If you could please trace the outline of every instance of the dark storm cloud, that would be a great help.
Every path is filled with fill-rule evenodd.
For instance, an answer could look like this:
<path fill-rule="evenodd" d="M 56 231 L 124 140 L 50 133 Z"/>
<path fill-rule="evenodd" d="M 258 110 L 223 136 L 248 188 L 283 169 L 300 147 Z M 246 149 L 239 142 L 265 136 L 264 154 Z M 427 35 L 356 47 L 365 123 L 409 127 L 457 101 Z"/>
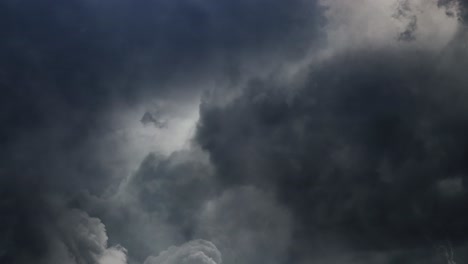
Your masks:
<path fill-rule="evenodd" d="M 197 89 L 168 89 L 166 84 L 170 82 L 187 83 L 204 78 L 214 72 L 223 75 L 225 67 L 235 72 L 242 63 L 268 57 L 272 54 L 279 54 L 284 58 L 300 55 L 315 34 L 318 17 L 315 3 L 302 1 L 111 1 L 1 1 L 0 6 L 0 29 L 2 36 L 0 47 L 0 123 L 1 214 L 0 262 L 19 263 L 50 261 L 49 255 L 57 250 L 54 245 L 57 239 L 49 229 L 56 228 L 59 217 L 55 211 L 69 211 L 67 201 L 75 193 L 85 189 L 96 195 L 119 184 L 109 172 L 106 165 L 94 155 L 96 146 L 108 129 L 106 112 L 112 103 L 122 101 L 135 105 L 142 96 L 153 95 L 161 98 L 170 93 L 183 96 L 195 94 Z M 73 260 L 55 260 L 61 263 L 72 261 L 92 263 L 90 257 L 80 258 L 74 250 L 68 250 Z M 64 219 L 61 228 L 72 230 L 78 215 Z M 58 195 L 65 205 L 56 208 L 48 199 L 49 195 Z M 90 229 L 101 225 L 95 221 L 89 221 Z M 79 235 L 70 231 L 70 240 Z"/>
<path fill-rule="evenodd" d="M 338 241 L 358 250 L 388 250 L 431 246 L 431 241 L 449 239 L 458 244 L 467 243 L 468 238 L 463 230 L 467 229 L 468 216 L 463 208 L 467 201 L 466 190 L 467 172 L 468 116 L 466 107 L 468 79 L 464 75 L 468 59 L 465 53 L 453 45 L 440 55 L 424 52 L 396 50 L 362 51 L 342 54 L 311 67 L 307 82 L 300 87 L 283 87 L 273 80 L 253 80 L 240 97 L 225 106 L 211 105 L 208 98 L 201 108 L 201 118 L 196 140 L 208 151 L 224 185 L 255 184 L 260 188 L 276 190 L 279 199 L 292 210 L 295 221 L 295 232 L 293 239 L 298 242 L 296 249 L 311 252 L 312 248 L 327 247 L 326 241 Z"/>
<path fill-rule="evenodd" d="M 468 62 L 463 45 L 464 31 L 440 54 L 403 48 L 362 50 L 357 47 L 332 55 L 305 69 L 306 81 L 289 83 L 277 75 L 264 79 L 256 78 L 238 91 L 240 95 L 233 100 L 224 87 L 215 87 L 216 99 L 205 97 L 200 112 L 201 117 L 192 146 L 166 156 L 155 153 L 149 154 L 135 173 L 124 179 L 116 178 L 109 165 L 98 156 L 99 145 L 112 128 L 109 116 L 121 114 L 114 105 L 138 105 L 148 98 L 166 99 L 191 97 L 201 92 L 197 87 L 224 79 L 228 86 L 236 86 L 265 69 L 303 58 L 321 33 L 321 11 L 315 0 L 247 0 L 103 1 L 21 1 L 7 0 L 0 3 L 0 86 L 0 262 L 15 263 L 177 264 L 181 263 L 306 263 L 310 260 L 336 263 L 336 258 L 326 258 L 344 252 L 338 257 L 349 263 L 392 263 L 434 257 L 426 248 L 449 238 L 456 249 L 466 249 L 468 215 L 463 211 L 466 198 L 467 99 L 465 70 Z M 407 26 L 399 36 L 401 40 L 414 40 L 421 27 L 417 15 L 401 1 L 400 14 Z M 160 124 L 159 116 L 142 114 L 144 123 Z M 452 1 L 440 2 L 440 6 L 449 6 Z"/>
<path fill-rule="evenodd" d="M 296 46 L 306 46 L 314 33 L 315 6 L 302 1 L 277 2 L 265 1 L 214 1 L 208 2 L 186 1 L 118 1 L 111 4 L 102 2 L 72 1 L 64 2 L 51 0 L 38 2 L 20 1 L 4 1 L 1 8 L 3 41 L 0 47 L 2 92 L 1 111 L 2 130 L 0 136 L 1 143 L 14 148 L 24 142 L 32 149 L 43 141 L 56 141 L 54 148 L 64 148 L 63 152 L 69 154 L 69 148 L 77 148 L 71 142 L 80 142 L 85 138 L 99 133 L 102 128 L 99 119 L 110 103 L 116 100 L 136 102 L 141 94 L 150 94 L 161 96 L 169 91 L 164 86 L 165 81 L 175 76 L 178 82 L 188 81 L 199 76 L 219 56 L 242 58 L 242 53 L 250 55 L 257 53 L 267 56 L 271 52 L 297 51 Z M 226 64 L 237 65 L 236 59 L 230 59 Z M 179 93 L 190 93 L 188 88 Z M 14 149 L 6 152 L 10 156 Z M 43 138 L 40 142 L 37 137 Z"/>

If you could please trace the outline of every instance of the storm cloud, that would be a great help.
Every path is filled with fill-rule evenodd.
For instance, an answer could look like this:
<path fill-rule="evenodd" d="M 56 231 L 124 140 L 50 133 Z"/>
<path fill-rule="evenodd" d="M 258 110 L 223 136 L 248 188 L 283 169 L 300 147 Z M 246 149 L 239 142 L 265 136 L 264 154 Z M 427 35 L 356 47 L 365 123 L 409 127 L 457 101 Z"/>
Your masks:
<path fill-rule="evenodd" d="M 274 190 L 296 215 L 298 233 L 308 240 L 324 230 L 332 235 L 346 235 L 356 247 L 373 248 L 401 247 L 427 241 L 425 235 L 441 239 L 449 237 L 463 241 L 466 216 L 462 209 L 467 200 L 463 190 L 466 179 L 465 152 L 466 117 L 465 113 L 466 85 L 459 80 L 458 63 L 441 66 L 440 57 L 429 54 L 367 52 L 363 54 L 348 54 L 312 68 L 308 81 L 292 95 L 284 88 L 268 81 L 253 81 L 241 96 L 225 107 L 210 107 L 208 103 L 202 106 L 202 117 L 197 137 L 210 156 L 226 185 L 251 184 Z M 453 197 L 444 199 L 443 189 L 453 189 Z"/>
<path fill-rule="evenodd" d="M 0 4 L 0 93 L 0 263 L 190 264 L 325 263 L 437 263 L 466 261 L 468 240 L 464 231 L 468 229 L 467 198 L 468 99 L 466 1 L 374 0 L 265 0 L 87 1 L 5 1 Z"/>

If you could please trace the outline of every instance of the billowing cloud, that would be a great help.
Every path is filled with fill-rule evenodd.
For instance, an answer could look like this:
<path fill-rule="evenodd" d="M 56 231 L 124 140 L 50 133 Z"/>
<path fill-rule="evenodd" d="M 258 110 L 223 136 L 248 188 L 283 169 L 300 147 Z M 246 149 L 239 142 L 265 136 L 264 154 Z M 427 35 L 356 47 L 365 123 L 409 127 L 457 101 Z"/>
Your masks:
<path fill-rule="evenodd" d="M 0 263 L 131 264 L 217 264 L 224 263 L 393 263 L 397 262 L 430 263 L 442 260 L 434 247 L 451 244 L 457 264 L 466 259 L 468 217 L 463 208 L 467 201 L 467 106 L 466 0 L 439 0 L 269 0 L 79 1 L 5 1 L 0 2 L 0 30 L 4 40 L 0 44 Z"/>
<path fill-rule="evenodd" d="M 434 240 L 452 239 L 455 243 L 463 243 L 466 239 L 461 230 L 466 229 L 467 215 L 461 210 L 466 201 L 464 190 L 467 173 L 465 163 L 467 157 L 463 147 L 466 142 L 466 86 L 468 81 L 460 69 L 468 61 L 455 44 L 449 47 L 440 56 L 426 51 L 382 49 L 376 51 L 352 50 L 310 67 L 307 81 L 294 88 L 284 87 L 271 80 L 254 80 L 238 98 L 225 106 L 213 105 L 207 99 L 202 107 L 197 140 L 207 150 L 225 185 L 250 184 L 275 190 L 280 199 L 293 213 L 295 232 L 293 238 L 304 251 L 310 252 L 319 245 L 326 248 L 343 244 L 358 250 L 389 250 L 428 245 L 428 237 Z M 457 193 L 449 198 L 439 193 L 448 191 Z"/>
<path fill-rule="evenodd" d="M 74 199 L 76 194 L 85 191 L 100 197 L 115 191 L 123 179 L 135 169 L 135 157 L 145 157 L 148 153 L 125 152 L 120 145 L 128 141 L 125 136 L 113 141 L 116 129 L 113 117 L 122 114 L 122 107 L 136 109 L 142 101 L 153 98 L 178 104 L 199 100 L 199 94 L 208 83 L 231 78 L 236 79 L 243 67 L 271 60 L 274 54 L 287 59 L 306 49 L 316 31 L 317 10 L 315 1 L 194 1 L 190 0 L 164 1 L 67 1 L 46 0 L 42 1 L 1 1 L 0 6 L 0 30 L 4 40 L 0 45 L 0 82 L 1 86 L 0 107 L 0 171 L 1 175 L 0 196 L 0 213 L 4 218 L 0 241 L 0 262 L 19 263 L 24 259 L 34 259 L 38 261 L 51 250 L 48 236 L 44 226 L 55 225 L 58 217 L 54 207 L 44 196 L 54 195 L 67 202 Z M 178 142 L 163 142 L 165 153 L 182 144 Z M 185 137 L 185 133 L 179 133 L 177 119 L 167 131 Z M 153 222 L 152 217 L 142 217 L 140 221 Z M 135 151 L 155 150 L 141 147 Z M 135 121 L 138 125 L 144 110 Z"/>
<path fill-rule="evenodd" d="M 214 244 L 208 241 L 202 240 L 195 240 L 186 243 L 180 246 L 173 246 L 166 250 L 162 252 L 156 257 L 149 257 L 145 260 L 144 264 L 222 264 L 222 259 L 221 254 Z"/>
<path fill-rule="evenodd" d="M 167 157 L 156 153 L 149 154 L 144 160 L 136 172 L 123 182 L 115 194 L 108 197 L 100 197 L 88 194 L 82 198 L 78 199 L 81 207 L 97 215 L 107 223 L 107 229 L 113 234 L 114 239 L 126 247 L 131 253 L 132 258 L 139 263 L 150 255 L 155 255 L 173 244 L 180 244 L 189 239 L 194 239 L 195 223 L 200 210 L 205 201 L 216 193 L 213 168 L 209 162 L 206 155 L 197 148 L 186 150 L 180 150 Z"/>
<path fill-rule="evenodd" d="M 99 218 L 90 217 L 87 213 L 77 209 L 68 209 L 56 201 L 49 201 L 48 212 L 31 210 L 34 214 L 24 211 L 23 215 L 7 214 L 2 220 L 2 235 L 1 239 L 3 252 L 0 256 L 5 263 L 32 263 L 30 262 L 53 264 L 80 264 L 84 263 L 97 264 L 127 264 L 127 250 L 119 245 L 109 246 L 106 228 Z M 14 210 L 26 210 L 20 207 Z M 42 206 L 36 209 L 44 210 Z M 5 201 L 10 204 L 13 201 Z M 3 208 L 3 212 L 8 212 Z"/>
<path fill-rule="evenodd" d="M 58 236 L 53 244 L 57 244 L 51 254 L 49 263 L 63 263 L 78 264 L 82 263 L 105 264 L 126 264 L 126 250 L 120 246 L 110 247 L 107 244 L 108 238 L 104 224 L 97 218 L 90 217 L 84 212 L 75 209 L 66 212 L 60 216 L 58 224 L 59 230 Z"/>

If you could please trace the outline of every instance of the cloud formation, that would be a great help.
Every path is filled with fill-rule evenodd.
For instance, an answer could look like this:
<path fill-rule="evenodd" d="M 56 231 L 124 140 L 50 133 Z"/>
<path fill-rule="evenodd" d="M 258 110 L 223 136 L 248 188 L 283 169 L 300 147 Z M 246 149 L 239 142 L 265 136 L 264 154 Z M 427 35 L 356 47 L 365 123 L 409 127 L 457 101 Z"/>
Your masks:
<path fill-rule="evenodd" d="M 126 250 L 120 246 L 108 247 L 107 242 L 108 238 L 106 232 L 105 227 L 99 219 L 90 217 L 84 212 L 75 209 L 67 212 L 60 217 L 58 225 L 60 234 L 56 242 L 57 244 L 52 253 L 49 263 L 73 263 L 118 264 L 126 264 Z"/>
<path fill-rule="evenodd" d="M 240 97 L 223 107 L 203 105 L 197 139 L 210 154 L 211 159 L 227 185 L 248 183 L 275 190 L 281 198 L 294 212 L 297 231 L 313 241 L 317 232 L 339 233 L 351 239 L 356 247 L 369 248 L 388 248 L 425 243 L 424 234 L 429 233 L 435 238 L 442 239 L 446 236 L 463 239 L 461 235 L 466 217 L 461 207 L 467 197 L 463 194 L 452 200 L 441 199 L 436 193 L 438 182 L 444 179 L 456 179 L 459 183 L 465 181 L 465 151 L 459 147 L 464 142 L 466 114 L 464 103 L 466 99 L 465 82 L 457 69 L 465 58 L 457 57 L 457 62 L 448 62 L 442 67 L 440 61 L 446 59 L 426 53 L 384 51 L 346 54 L 312 68 L 307 82 L 290 94 L 288 89 L 267 81 L 253 81 Z M 464 193 L 463 187 L 459 184 L 458 191 Z"/>
<path fill-rule="evenodd" d="M 463 207 L 467 202 L 467 107 L 466 1 L 420 0 L 289 0 L 223 0 L 129 1 L 24 1 L 0 2 L 0 29 L 5 40 L 0 43 L 0 259 L 2 263 L 190 264 L 325 263 L 436 263 L 443 260 L 433 246 L 452 244 L 456 263 L 466 261 L 468 217 Z M 157 101 L 157 112 L 149 105 Z"/>
<path fill-rule="evenodd" d="M 114 175 L 120 163 L 115 142 L 107 141 L 115 128 L 110 119 L 121 106 L 134 106 L 150 96 L 181 102 L 197 94 L 213 75 L 226 76 L 235 74 L 244 62 L 261 61 L 280 50 L 289 50 L 285 58 L 306 47 L 311 34 L 310 27 L 315 27 L 315 2 L 291 1 L 287 3 L 280 1 L 204 1 L 118 1 L 114 3 L 90 1 L 3 1 L 0 5 L 1 29 L 4 41 L 0 45 L 0 81 L 1 85 L 0 110 L 1 178 L 0 195 L 2 199 L 1 214 L 5 219 L 2 231 L 0 260 L 15 263 L 28 259 L 40 259 L 53 248 L 44 226 L 53 225 L 58 221 L 55 208 L 45 196 L 54 195 L 67 202 L 72 201 L 77 193 L 87 191 L 97 196 L 114 191 L 123 179 Z M 264 54 L 251 60 L 251 54 Z M 289 45 L 291 39 L 298 45 Z"/>

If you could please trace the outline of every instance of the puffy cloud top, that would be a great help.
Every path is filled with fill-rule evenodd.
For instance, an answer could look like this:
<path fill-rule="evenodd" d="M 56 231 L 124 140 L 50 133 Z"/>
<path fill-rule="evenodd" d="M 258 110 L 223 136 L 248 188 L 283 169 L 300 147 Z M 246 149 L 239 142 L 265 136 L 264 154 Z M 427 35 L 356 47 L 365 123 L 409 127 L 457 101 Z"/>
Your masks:
<path fill-rule="evenodd" d="M 166 250 L 162 252 L 156 257 L 149 257 L 145 260 L 144 264 L 221 264 L 222 262 L 221 254 L 214 244 L 208 241 L 204 240 L 195 240 L 186 243 L 180 246 L 173 246 Z"/>

